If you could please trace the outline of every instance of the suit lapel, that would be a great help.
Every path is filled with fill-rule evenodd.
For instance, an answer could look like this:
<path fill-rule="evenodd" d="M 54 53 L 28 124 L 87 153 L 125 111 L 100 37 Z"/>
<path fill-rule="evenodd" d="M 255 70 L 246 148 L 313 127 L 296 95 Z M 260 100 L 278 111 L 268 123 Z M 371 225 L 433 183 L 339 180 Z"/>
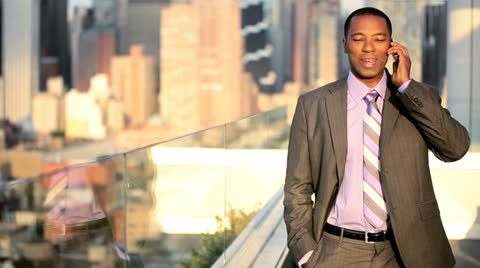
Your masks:
<path fill-rule="evenodd" d="M 388 83 L 386 92 L 384 105 L 382 117 L 382 126 L 380 140 L 380 148 L 385 148 L 386 144 L 387 144 L 399 115 L 399 110 L 396 108 L 399 104 L 397 98 L 392 95 L 392 91 L 396 90 L 394 86 L 390 83 Z"/>
<path fill-rule="evenodd" d="M 338 178 L 340 184 L 342 183 L 345 169 L 346 158 L 348 142 L 347 137 L 347 79 L 345 78 L 338 81 L 335 85 L 328 89 L 331 94 L 326 97 L 326 107 L 328 120 L 335 154 L 335 158 L 337 166 Z M 382 127 L 380 141 L 380 148 L 384 148 L 386 144 L 387 144 L 399 115 L 399 104 L 397 98 L 390 92 L 396 90 L 389 77 L 385 98 L 382 116 Z"/>
<path fill-rule="evenodd" d="M 338 86 L 328 89 L 331 94 L 326 97 L 326 101 L 327 115 L 332 139 L 337 167 L 339 184 L 341 184 L 343 179 L 344 174 L 347 150 L 347 79 L 342 79 L 336 85 Z"/>

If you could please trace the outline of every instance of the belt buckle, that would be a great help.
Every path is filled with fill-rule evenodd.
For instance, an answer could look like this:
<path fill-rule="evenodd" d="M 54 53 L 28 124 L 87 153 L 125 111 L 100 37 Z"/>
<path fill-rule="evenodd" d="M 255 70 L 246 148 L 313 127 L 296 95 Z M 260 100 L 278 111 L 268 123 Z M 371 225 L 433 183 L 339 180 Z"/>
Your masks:
<path fill-rule="evenodd" d="M 372 232 L 365 231 L 365 243 L 370 244 L 376 243 L 375 242 L 369 241 L 368 240 L 368 234 Z"/>
<path fill-rule="evenodd" d="M 374 234 L 372 233 L 378 233 L 376 234 L 383 233 L 383 238 L 384 240 L 382 241 L 386 241 L 386 231 L 375 232 L 371 232 L 365 231 L 365 243 L 372 244 L 376 242 L 374 241 L 368 241 L 368 234 L 370 233 Z"/>

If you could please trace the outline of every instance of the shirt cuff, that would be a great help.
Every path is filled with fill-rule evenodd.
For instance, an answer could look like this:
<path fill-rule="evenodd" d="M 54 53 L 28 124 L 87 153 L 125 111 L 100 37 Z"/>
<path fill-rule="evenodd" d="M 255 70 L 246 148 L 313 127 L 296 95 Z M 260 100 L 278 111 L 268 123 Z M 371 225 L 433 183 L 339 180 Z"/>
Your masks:
<path fill-rule="evenodd" d="M 409 79 L 409 80 L 403 83 L 398 89 L 398 90 L 400 93 L 404 93 L 408 87 L 411 81 L 411 79 Z"/>
<path fill-rule="evenodd" d="M 299 260 L 298 265 L 301 268 L 303 264 L 307 263 L 309 259 L 313 253 L 313 250 L 312 250 L 308 252 Z"/>

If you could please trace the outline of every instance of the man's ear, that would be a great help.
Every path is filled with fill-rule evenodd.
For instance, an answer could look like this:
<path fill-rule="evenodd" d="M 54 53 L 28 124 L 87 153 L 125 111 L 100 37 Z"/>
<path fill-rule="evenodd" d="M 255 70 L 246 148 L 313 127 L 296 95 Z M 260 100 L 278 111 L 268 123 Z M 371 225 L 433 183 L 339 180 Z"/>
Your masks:
<path fill-rule="evenodd" d="M 342 40 L 342 41 L 344 52 L 344 53 L 348 54 L 348 50 L 346 42 L 346 38 L 344 36 Z"/>

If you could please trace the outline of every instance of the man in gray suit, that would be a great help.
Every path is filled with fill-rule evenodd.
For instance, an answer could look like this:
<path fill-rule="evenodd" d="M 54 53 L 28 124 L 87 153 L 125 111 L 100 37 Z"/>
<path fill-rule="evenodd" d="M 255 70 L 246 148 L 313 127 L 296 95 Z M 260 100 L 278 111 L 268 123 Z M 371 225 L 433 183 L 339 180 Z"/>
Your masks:
<path fill-rule="evenodd" d="M 442 107 L 437 89 L 409 78 L 411 62 L 407 48 L 391 39 L 392 29 L 390 20 L 382 11 L 372 8 L 363 8 L 353 12 L 345 21 L 343 46 L 350 63 L 350 73 L 345 78 L 304 94 L 299 97 L 291 127 L 285 187 L 284 216 L 288 233 L 288 246 L 293 257 L 300 267 L 452 267 L 455 261 L 441 221 L 431 179 L 428 160 L 428 149 L 442 161 L 454 161 L 460 159 L 469 150 L 470 140 L 467 130 Z M 391 75 L 384 69 L 390 54 L 394 56 L 393 71 Z"/>

